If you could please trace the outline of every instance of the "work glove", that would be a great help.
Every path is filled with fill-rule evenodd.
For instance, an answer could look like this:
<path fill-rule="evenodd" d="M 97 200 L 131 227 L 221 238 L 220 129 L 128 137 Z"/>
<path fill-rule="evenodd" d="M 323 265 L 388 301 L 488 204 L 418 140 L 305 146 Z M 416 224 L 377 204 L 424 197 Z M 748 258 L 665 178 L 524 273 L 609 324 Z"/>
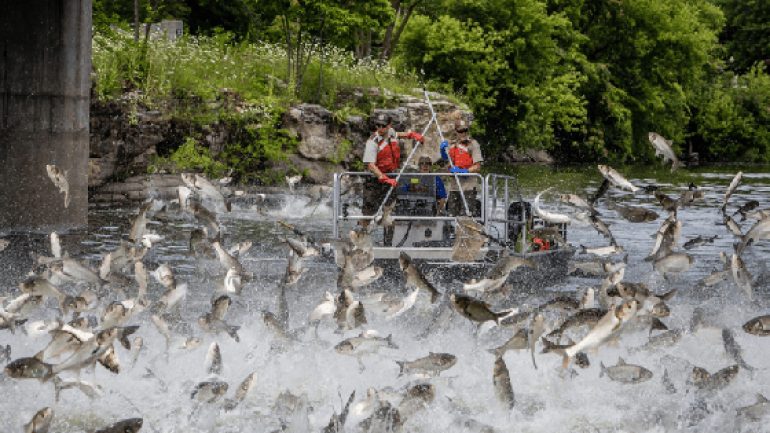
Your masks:
<path fill-rule="evenodd" d="M 394 189 L 397 185 L 397 183 L 395 179 L 390 178 L 386 175 L 383 175 L 379 180 L 380 183 L 385 183 L 391 185 Z"/>
<path fill-rule="evenodd" d="M 416 132 L 412 131 L 411 131 L 407 134 L 407 138 L 413 139 L 420 142 L 424 142 L 424 137 L 420 134 Z"/>
<path fill-rule="evenodd" d="M 446 149 L 449 145 L 450 144 L 446 141 L 443 141 L 440 146 L 441 158 L 445 160 L 448 160 L 449 158 Z"/>
<path fill-rule="evenodd" d="M 469 172 L 468 169 L 464 169 L 456 167 L 451 167 L 450 170 L 451 173 L 459 173 L 466 174 Z"/>

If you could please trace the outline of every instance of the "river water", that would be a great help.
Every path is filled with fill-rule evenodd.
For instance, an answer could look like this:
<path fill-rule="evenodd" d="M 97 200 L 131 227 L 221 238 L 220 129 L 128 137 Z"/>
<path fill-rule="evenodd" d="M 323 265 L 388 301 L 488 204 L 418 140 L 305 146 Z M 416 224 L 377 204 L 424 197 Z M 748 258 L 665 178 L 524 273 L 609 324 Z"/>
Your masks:
<path fill-rule="evenodd" d="M 397 407 L 400 398 L 394 396 L 419 382 L 435 385 L 435 399 L 408 419 L 401 431 L 427 432 L 482 431 L 562 432 L 770 431 L 767 420 L 754 422 L 738 415 L 739 408 L 756 403 L 757 393 L 770 394 L 769 350 L 764 338 L 744 333 L 740 327 L 751 318 L 768 313 L 770 294 L 766 284 L 770 275 L 765 265 L 769 244 L 763 240 L 747 249 L 742 257 L 754 279 L 754 301 L 730 280 L 712 288 L 699 288 L 696 282 L 722 266 L 718 252 L 732 253 L 736 239 L 721 222 L 720 205 L 733 173 L 699 173 L 696 184 L 707 192 L 704 199 L 678 213 L 683 225 L 681 244 L 698 235 L 719 235 L 714 243 L 688 251 L 695 258 L 692 268 L 678 276 L 663 280 L 643 258 L 648 255 L 665 214 L 651 195 L 634 195 L 612 188 L 609 192 L 619 204 L 644 206 L 662 215 L 655 222 L 632 224 L 620 218 L 602 202 L 597 208 L 629 258 L 624 281 L 645 283 L 655 293 L 679 290 L 669 304 L 672 315 L 662 320 L 671 329 L 686 330 L 684 337 L 672 346 L 646 351 L 628 351 L 647 342 L 648 329 L 629 330 L 617 343 L 588 354 L 591 364 L 587 369 L 562 369 L 560 356 L 536 353 L 537 370 L 527 350 L 505 354 L 516 404 L 511 411 L 497 400 L 493 386 L 494 357 L 486 349 L 497 347 L 516 332 L 512 329 L 497 329 L 478 337 L 475 325 L 454 312 L 425 336 L 439 312 L 424 297 L 395 321 L 369 314 L 367 328 L 392 337 L 398 349 L 385 348 L 361 360 L 332 350 L 342 339 L 358 335 L 360 329 L 337 335 L 332 325 L 319 327 L 317 339 L 307 328 L 309 314 L 323 299 L 324 293 L 336 291 L 336 266 L 325 260 L 306 260 L 307 271 L 288 293 L 291 330 L 297 330 L 299 342 L 278 347 L 262 319 L 262 311 L 276 311 L 279 283 L 287 263 L 287 248 L 278 243 L 288 232 L 276 223 L 279 218 L 318 238 L 331 234 L 331 210 L 325 204 L 314 210 L 301 195 L 291 196 L 264 214 L 242 205 L 229 214 L 218 214 L 228 245 L 248 240 L 255 244 L 241 262 L 256 277 L 230 307 L 226 321 L 239 327 L 240 343 L 223 333 L 215 337 L 201 332 L 196 319 L 210 310 L 210 300 L 222 271 L 218 262 L 196 259 L 188 254 L 189 233 L 196 223 L 151 221 L 147 228 L 166 237 L 143 260 L 149 270 L 166 263 L 190 288 L 182 310 L 188 334 L 205 338 L 202 346 L 164 359 L 165 342 L 145 312 L 133 320 L 146 346 L 131 369 L 126 349 L 114 345 L 123 365 L 119 375 L 100 367 L 82 372 L 80 379 L 100 385 L 100 397 L 92 400 L 77 390 L 63 391 L 57 404 L 52 383 L 0 377 L 0 432 L 19 432 L 38 410 L 50 405 L 55 411 L 51 432 L 76 432 L 101 428 L 120 419 L 142 417 L 147 432 L 219 432 L 320 431 L 355 390 L 357 403 L 365 399 L 369 388 L 377 389 Z M 64 235 L 66 250 L 94 265 L 126 237 L 137 208 L 91 208 L 90 225 L 87 233 Z M 231 385 L 226 397 L 234 397 L 236 387 L 251 373 L 257 372 L 256 384 L 236 410 L 225 411 L 216 405 L 195 405 L 189 397 L 195 385 L 206 377 L 204 359 L 210 343 L 216 341 L 220 345 L 224 369 L 221 376 Z M 723 390 L 707 391 L 688 383 L 694 365 L 713 373 L 736 362 L 725 352 L 721 329 L 732 329 L 746 362 L 757 370 L 743 371 Z M 568 277 L 556 286 L 513 294 L 519 309 L 530 310 L 557 295 L 573 295 L 582 288 L 599 285 L 601 278 Z M 398 361 L 413 361 L 432 352 L 456 355 L 457 364 L 433 379 L 399 374 Z M 758 200 L 761 208 L 770 207 L 767 198 L 770 175 L 748 174 L 728 204 L 729 213 L 748 200 Z M 620 357 L 653 372 L 653 379 L 637 384 L 623 384 L 600 376 L 601 365 L 614 366 Z M 12 359 L 32 356 L 46 346 L 50 339 L 1 330 L 0 344 L 12 346 Z M 599 174 L 579 185 L 554 177 L 555 188 L 542 205 L 555 212 L 576 213 L 558 202 L 558 192 L 594 193 L 601 180 Z M 572 226 L 567 241 L 573 246 L 598 247 L 608 244 L 592 227 Z M 687 181 L 627 176 L 638 184 L 655 184 L 672 197 L 687 189 Z M 56 301 L 50 299 L 29 317 L 30 322 L 59 316 Z M 307 399 L 307 405 L 285 407 L 276 402 L 285 391 Z M 442 293 L 462 290 L 462 280 L 437 286 Z M 345 431 L 357 431 L 362 415 L 350 414 Z M 0 296 L 16 296 L 20 292 L 6 279 Z M 537 191 L 522 178 L 523 196 L 531 201 Z M 691 319 L 695 310 L 701 311 L 703 326 L 690 330 Z M 163 289 L 152 279 L 148 296 L 157 300 Z M 736 218 L 745 234 L 755 221 Z M 665 370 L 677 392 L 671 392 L 662 381 Z M 564 316 L 549 312 L 547 329 Z M 403 287 L 384 287 L 396 295 L 409 293 Z M 78 291 L 71 286 L 63 289 L 73 295 Z M 590 259 L 577 253 L 575 260 Z"/>

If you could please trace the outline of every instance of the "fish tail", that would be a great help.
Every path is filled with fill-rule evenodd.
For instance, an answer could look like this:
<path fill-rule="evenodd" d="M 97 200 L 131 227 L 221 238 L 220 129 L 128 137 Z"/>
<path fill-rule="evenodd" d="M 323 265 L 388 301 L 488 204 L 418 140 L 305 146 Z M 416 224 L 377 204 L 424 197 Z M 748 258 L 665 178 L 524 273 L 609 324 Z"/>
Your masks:
<path fill-rule="evenodd" d="M 499 348 L 494 348 L 496 349 L 487 349 L 488 352 L 492 354 L 497 358 L 499 358 L 503 356 L 505 352 L 503 349 Z"/>
<path fill-rule="evenodd" d="M 46 368 L 46 372 L 41 379 L 41 382 L 45 383 L 46 382 L 52 379 L 57 377 L 56 374 L 57 374 L 54 370 L 54 366 L 49 364 L 45 364 Z"/>
<path fill-rule="evenodd" d="M 600 372 L 599 376 L 601 379 L 604 375 L 606 370 L 606 368 L 603 363 L 604 362 L 600 362 Z"/>
<path fill-rule="evenodd" d="M 579 245 L 580 250 L 581 254 L 586 254 L 587 247 L 586 247 L 583 245 Z"/>
<path fill-rule="evenodd" d="M 400 369 L 398 377 L 401 377 L 404 373 L 404 366 L 405 362 L 403 361 L 395 361 L 399 366 Z"/>
<path fill-rule="evenodd" d="M 240 326 L 228 326 L 226 329 L 228 334 L 237 342 L 240 342 L 239 336 L 238 336 L 237 332 L 240 328 Z"/>
<path fill-rule="evenodd" d="M 558 347 L 545 338 L 542 338 L 541 340 L 542 344 L 543 342 L 544 348 L 541 353 L 554 353 L 563 357 L 563 365 L 564 369 L 569 363 L 569 357 L 564 348 Z"/>
<path fill-rule="evenodd" d="M 436 290 L 435 289 L 431 291 L 431 304 L 436 303 L 436 302 L 439 298 L 441 294 Z"/>

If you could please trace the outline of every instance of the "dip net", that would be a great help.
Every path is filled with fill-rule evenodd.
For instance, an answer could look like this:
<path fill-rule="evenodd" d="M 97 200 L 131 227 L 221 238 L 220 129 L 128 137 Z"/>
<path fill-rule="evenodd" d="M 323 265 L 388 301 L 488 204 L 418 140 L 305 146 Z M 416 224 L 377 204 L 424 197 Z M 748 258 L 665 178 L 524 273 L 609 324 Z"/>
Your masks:
<path fill-rule="evenodd" d="M 488 240 L 484 234 L 484 226 L 468 217 L 458 217 L 456 220 L 456 235 L 453 250 L 452 260 L 456 262 L 473 262 L 479 250 Z"/>

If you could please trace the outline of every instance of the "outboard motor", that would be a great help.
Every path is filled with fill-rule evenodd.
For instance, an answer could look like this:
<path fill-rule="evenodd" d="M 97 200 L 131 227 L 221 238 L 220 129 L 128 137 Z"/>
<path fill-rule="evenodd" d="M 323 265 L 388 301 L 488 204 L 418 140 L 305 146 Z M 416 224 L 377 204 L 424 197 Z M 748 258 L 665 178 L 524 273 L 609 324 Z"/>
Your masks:
<path fill-rule="evenodd" d="M 532 216 L 531 204 L 529 202 L 521 201 L 518 201 L 511 203 L 508 209 L 508 241 L 514 245 L 523 230 L 523 225 L 520 221 L 528 222 Z"/>

